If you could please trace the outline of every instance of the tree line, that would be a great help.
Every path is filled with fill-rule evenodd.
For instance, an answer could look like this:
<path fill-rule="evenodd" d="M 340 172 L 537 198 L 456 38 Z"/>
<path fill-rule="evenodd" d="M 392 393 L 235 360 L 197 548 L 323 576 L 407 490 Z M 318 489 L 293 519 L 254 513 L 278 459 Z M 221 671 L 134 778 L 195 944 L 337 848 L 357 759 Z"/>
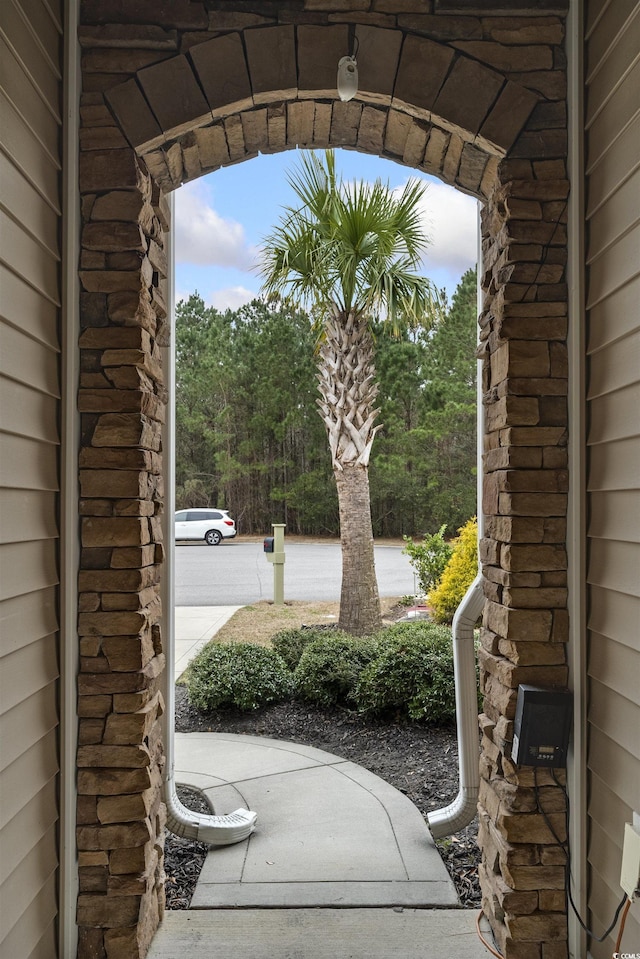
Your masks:
<path fill-rule="evenodd" d="M 229 508 L 241 533 L 269 533 L 272 522 L 284 522 L 290 534 L 339 535 L 338 501 L 325 429 L 318 412 L 317 329 L 307 314 L 284 301 L 256 300 L 238 310 L 221 312 L 206 305 L 196 292 L 176 308 L 176 507 L 217 506 Z M 420 535 L 438 530 L 444 523 L 452 533 L 476 512 L 476 273 L 472 269 L 463 276 L 439 323 L 391 336 L 382 325 L 373 326 L 380 429 L 373 446 L 368 470 L 374 536 Z"/>

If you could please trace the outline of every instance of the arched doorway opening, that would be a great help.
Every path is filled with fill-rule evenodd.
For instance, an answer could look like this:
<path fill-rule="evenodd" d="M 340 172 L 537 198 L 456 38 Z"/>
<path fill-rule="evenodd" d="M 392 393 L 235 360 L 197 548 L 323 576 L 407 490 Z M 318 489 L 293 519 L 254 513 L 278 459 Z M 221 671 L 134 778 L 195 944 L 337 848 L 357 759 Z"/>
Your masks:
<path fill-rule="evenodd" d="M 84 215 L 81 268 L 83 308 L 81 408 L 83 433 L 80 461 L 84 506 L 80 630 L 85 655 L 79 682 L 85 741 L 80 789 L 85 801 L 79 849 L 90 853 L 96 840 L 107 843 L 108 876 L 145 876 L 144 892 L 130 896 L 125 917 L 119 882 L 80 895 L 78 922 L 87 931 L 109 926 L 105 939 L 147 940 L 158 919 L 161 895 L 159 771 L 163 757 L 158 724 L 163 661 L 159 588 L 161 552 L 161 427 L 164 400 L 160 351 L 168 336 L 163 235 L 170 227 L 165 194 L 205 170 L 290 146 L 347 146 L 392 157 L 435 174 L 484 201 L 482 342 L 485 352 L 485 595 L 482 825 L 487 910 L 504 948 L 521 937 L 505 921 L 505 888 L 519 889 L 517 870 L 522 854 L 547 867 L 536 838 L 536 812 L 521 823 L 517 798 L 526 787 L 510 765 L 508 745 L 519 677 L 538 675 L 550 683 L 565 681 L 566 569 L 564 518 L 566 507 L 566 289 L 564 284 L 566 181 L 561 79 L 554 67 L 554 50 L 562 41 L 562 22 L 553 16 L 519 65 L 533 64 L 533 80 L 511 62 L 496 66 L 495 38 L 470 40 L 454 32 L 437 41 L 410 27 L 311 23 L 227 25 L 211 38 L 208 21 L 164 25 L 159 34 L 89 25 L 85 90 L 96 102 L 85 101 L 80 185 Z M 345 105 L 333 99 L 337 59 L 350 49 L 350 29 L 360 41 L 361 94 Z M 534 906 L 541 929 L 553 913 L 553 941 L 565 918 L 556 896 Z M 124 49 L 130 65 L 124 84 L 112 66 Z M 437 23 L 454 31 L 469 28 L 444 15 Z"/>

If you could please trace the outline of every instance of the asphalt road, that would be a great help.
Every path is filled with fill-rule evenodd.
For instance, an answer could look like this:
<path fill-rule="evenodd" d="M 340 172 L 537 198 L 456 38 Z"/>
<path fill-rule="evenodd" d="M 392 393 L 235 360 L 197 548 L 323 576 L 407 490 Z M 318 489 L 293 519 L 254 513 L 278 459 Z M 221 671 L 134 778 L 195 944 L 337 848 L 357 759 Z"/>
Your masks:
<path fill-rule="evenodd" d="M 175 605 L 182 606 L 246 605 L 256 601 L 273 599 L 273 568 L 266 558 L 261 543 L 228 541 L 214 547 L 202 544 L 175 545 Z M 285 544 L 284 590 L 285 600 L 333 601 L 340 599 L 341 571 L 341 554 L 339 544 Z M 375 560 L 380 596 L 396 596 L 413 595 L 416 590 L 413 572 L 408 559 L 399 546 L 375 546 Z"/>

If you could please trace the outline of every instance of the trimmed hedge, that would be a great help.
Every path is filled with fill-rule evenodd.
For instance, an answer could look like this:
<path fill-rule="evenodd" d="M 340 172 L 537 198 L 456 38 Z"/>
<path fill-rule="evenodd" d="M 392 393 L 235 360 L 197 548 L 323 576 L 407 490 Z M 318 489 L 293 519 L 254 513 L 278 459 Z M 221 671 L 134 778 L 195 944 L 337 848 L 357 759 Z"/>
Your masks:
<path fill-rule="evenodd" d="M 306 647 L 310 643 L 325 636 L 329 633 L 334 636 L 339 633 L 335 629 L 327 630 L 321 627 L 317 628 L 308 627 L 282 630 L 275 634 L 271 639 L 272 647 L 283 659 L 291 671 L 295 670 Z M 341 631 L 340 635 L 344 635 Z"/>
<path fill-rule="evenodd" d="M 211 642 L 201 650 L 191 663 L 187 680 L 189 701 L 197 709 L 203 712 L 234 707 L 249 712 L 269 703 L 282 701 L 290 697 L 292 689 L 291 673 L 280 655 L 272 649 L 251 644 L 239 643 L 216 644 Z"/>
<path fill-rule="evenodd" d="M 203 712 L 234 707 L 247 711 L 293 697 L 325 707 L 338 706 L 377 716 L 434 725 L 452 722 L 455 718 L 455 695 L 451 628 L 422 620 L 396 624 L 371 637 L 353 637 L 335 630 L 289 630 L 279 634 L 278 645 L 292 662 L 300 655 L 294 672 L 288 668 L 284 655 L 273 649 L 247 643 L 208 644 L 193 661 L 187 675 L 188 698 L 194 707 Z"/>
<path fill-rule="evenodd" d="M 353 696 L 361 671 L 376 657 L 378 650 L 378 644 L 375 640 L 365 637 L 353 637 L 341 632 L 323 634 L 305 646 L 294 673 L 295 697 L 323 706 L 342 705 L 353 705 Z"/>
<path fill-rule="evenodd" d="M 451 630 L 446 627 L 422 621 L 391 626 L 382 636 L 377 657 L 362 671 L 354 695 L 357 706 L 363 712 L 380 716 L 385 715 L 433 724 L 452 722 L 455 717 L 455 695 Z"/>

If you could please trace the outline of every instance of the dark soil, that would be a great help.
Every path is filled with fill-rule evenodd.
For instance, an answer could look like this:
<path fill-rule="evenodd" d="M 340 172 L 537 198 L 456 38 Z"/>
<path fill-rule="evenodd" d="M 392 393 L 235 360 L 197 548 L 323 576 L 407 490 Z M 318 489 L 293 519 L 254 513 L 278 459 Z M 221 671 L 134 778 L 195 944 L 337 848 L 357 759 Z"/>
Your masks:
<path fill-rule="evenodd" d="M 288 702 L 266 707 L 254 713 L 229 711 L 200 714 L 189 705 L 185 686 L 176 686 L 176 732 L 224 732 L 262 736 L 313 746 L 354 762 L 370 770 L 406 795 L 425 817 L 431 811 L 445 806 L 455 798 L 459 788 L 456 732 L 454 727 L 431 727 L 370 719 L 339 709 L 325 709 L 298 702 Z M 468 908 L 479 906 L 477 823 L 475 819 L 468 827 L 455 835 L 437 842 L 438 849 L 456 887 L 461 904 Z M 173 909 L 188 908 L 207 848 L 204 844 L 176 838 L 168 834 L 165 847 L 165 867 L 167 874 L 167 907 Z M 178 794 L 185 805 L 197 811 L 208 811 L 206 801 L 198 791 L 181 787 Z"/>

